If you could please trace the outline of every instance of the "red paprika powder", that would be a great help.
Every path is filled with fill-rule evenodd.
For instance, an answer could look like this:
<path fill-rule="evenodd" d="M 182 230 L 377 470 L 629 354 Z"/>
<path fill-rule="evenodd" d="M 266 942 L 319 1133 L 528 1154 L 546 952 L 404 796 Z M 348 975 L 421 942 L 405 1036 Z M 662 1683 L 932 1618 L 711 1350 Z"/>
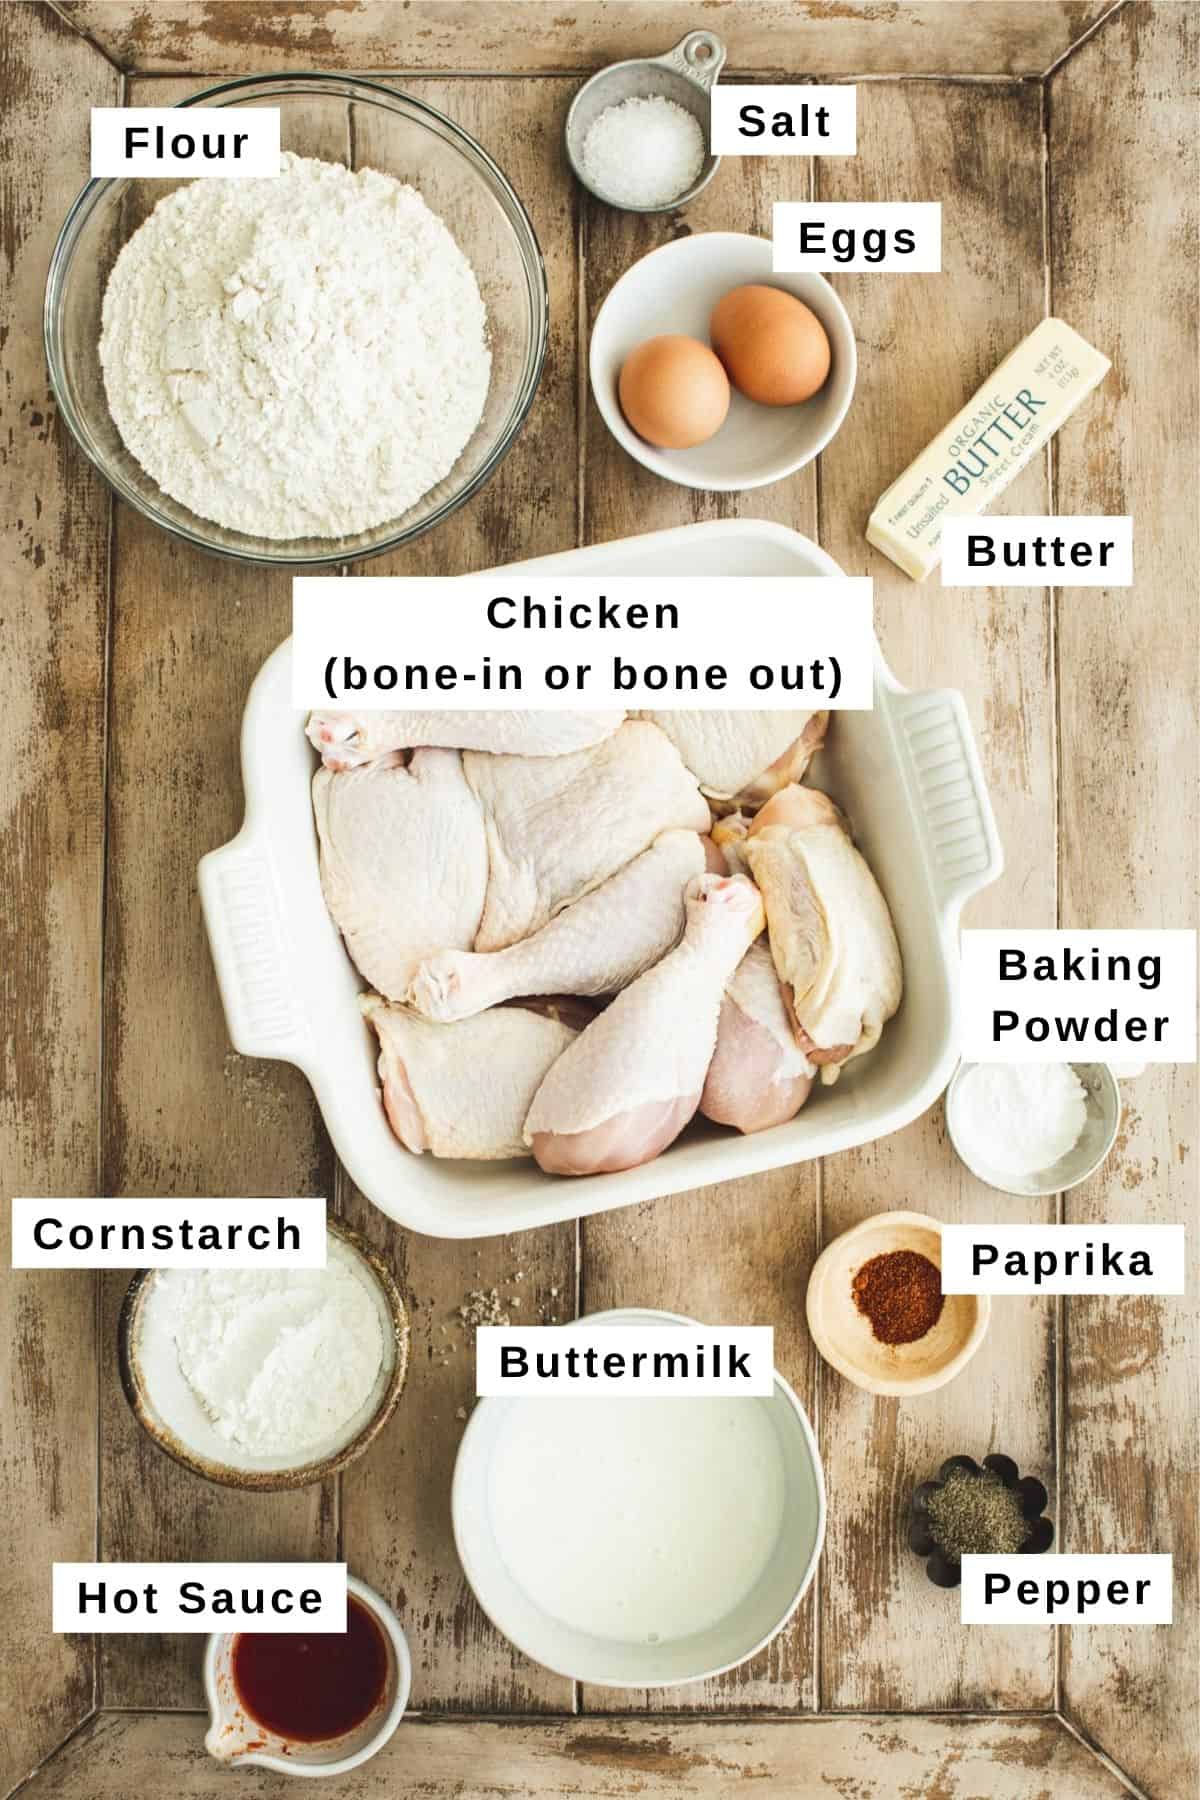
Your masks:
<path fill-rule="evenodd" d="M 944 1303 L 938 1268 L 925 1255 L 909 1250 L 898 1250 L 871 1257 L 856 1273 L 852 1282 L 852 1293 L 859 1311 L 867 1317 L 876 1340 L 892 1345 L 914 1342 L 924 1336 L 939 1320 Z"/>

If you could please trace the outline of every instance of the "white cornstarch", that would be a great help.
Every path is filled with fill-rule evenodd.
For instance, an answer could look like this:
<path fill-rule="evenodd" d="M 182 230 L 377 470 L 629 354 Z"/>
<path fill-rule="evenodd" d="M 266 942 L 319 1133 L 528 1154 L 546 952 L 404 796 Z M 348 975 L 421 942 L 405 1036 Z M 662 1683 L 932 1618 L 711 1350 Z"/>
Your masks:
<path fill-rule="evenodd" d="M 255 1455 L 287 1457 L 324 1445 L 352 1420 L 371 1396 L 384 1356 L 383 1328 L 375 1301 L 352 1266 L 336 1257 L 331 1244 L 329 1259 L 322 1270 L 164 1271 L 158 1277 L 181 1372 L 220 1435 Z"/>
<path fill-rule="evenodd" d="M 1086 1090 L 1069 1064 L 979 1064 L 965 1071 L 957 1094 L 956 1123 L 965 1149 L 981 1167 L 1009 1175 L 1032 1175 L 1048 1169 L 1076 1145 L 1087 1121 Z"/>
<path fill-rule="evenodd" d="M 238 531 L 273 539 L 344 537 L 397 518 L 449 473 L 481 419 L 491 377 L 485 310 L 473 269 L 450 233 L 415 189 L 385 174 L 283 153 L 278 178 L 197 180 L 168 195 L 122 248 L 104 296 L 100 353 L 110 412 L 128 450 L 166 493 L 206 519 Z"/>
<path fill-rule="evenodd" d="M 685 108 L 662 96 L 634 97 L 606 108 L 589 127 L 582 146 L 582 164 L 590 184 L 617 204 L 646 207 L 666 205 L 690 188 L 699 177 L 708 153 L 704 131 L 695 116 Z"/>

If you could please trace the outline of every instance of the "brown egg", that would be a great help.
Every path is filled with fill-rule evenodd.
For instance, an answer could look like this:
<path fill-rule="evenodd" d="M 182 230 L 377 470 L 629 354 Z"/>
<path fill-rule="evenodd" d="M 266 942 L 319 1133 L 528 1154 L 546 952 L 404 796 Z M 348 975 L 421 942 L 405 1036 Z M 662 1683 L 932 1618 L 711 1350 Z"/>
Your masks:
<path fill-rule="evenodd" d="M 709 440 L 725 420 L 730 400 L 729 383 L 721 363 L 710 348 L 690 336 L 664 335 L 645 340 L 628 355 L 620 372 L 618 391 L 622 411 L 631 428 L 652 445 L 668 449 L 689 448 Z"/>
<path fill-rule="evenodd" d="M 713 345 L 733 385 L 751 400 L 770 406 L 793 405 L 807 400 L 823 386 L 829 374 L 831 355 L 829 340 L 819 319 L 806 305 L 784 290 L 764 285 L 746 285 L 733 290 L 720 299 L 711 316 L 710 333 Z"/>

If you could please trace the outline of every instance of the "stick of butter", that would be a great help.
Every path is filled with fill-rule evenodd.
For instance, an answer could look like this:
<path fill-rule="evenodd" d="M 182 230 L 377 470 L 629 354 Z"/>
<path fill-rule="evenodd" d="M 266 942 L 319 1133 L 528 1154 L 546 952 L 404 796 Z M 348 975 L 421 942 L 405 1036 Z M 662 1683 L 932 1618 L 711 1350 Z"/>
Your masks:
<path fill-rule="evenodd" d="M 951 515 L 978 515 L 1005 489 L 1109 370 L 1111 363 L 1061 320 L 1047 318 L 1009 355 L 963 409 L 880 498 L 868 522 L 866 538 L 915 580 L 923 580 L 940 560 L 943 523 Z"/>

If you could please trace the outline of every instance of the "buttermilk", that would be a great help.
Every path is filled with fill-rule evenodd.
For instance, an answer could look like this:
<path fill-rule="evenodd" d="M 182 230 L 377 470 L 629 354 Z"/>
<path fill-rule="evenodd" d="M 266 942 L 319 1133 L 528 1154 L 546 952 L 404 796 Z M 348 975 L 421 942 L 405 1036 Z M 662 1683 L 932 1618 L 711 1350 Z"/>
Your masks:
<path fill-rule="evenodd" d="M 679 625 L 678 609 L 673 603 L 660 601 L 650 605 L 641 602 L 615 603 L 602 593 L 595 600 L 566 603 L 557 594 L 549 604 L 535 601 L 527 593 L 518 599 L 507 595 L 493 597 L 488 603 L 486 615 L 489 625 L 502 629 L 518 626 L 528 629 L 598 628 L 603 629 L 677 629 Z"/>

